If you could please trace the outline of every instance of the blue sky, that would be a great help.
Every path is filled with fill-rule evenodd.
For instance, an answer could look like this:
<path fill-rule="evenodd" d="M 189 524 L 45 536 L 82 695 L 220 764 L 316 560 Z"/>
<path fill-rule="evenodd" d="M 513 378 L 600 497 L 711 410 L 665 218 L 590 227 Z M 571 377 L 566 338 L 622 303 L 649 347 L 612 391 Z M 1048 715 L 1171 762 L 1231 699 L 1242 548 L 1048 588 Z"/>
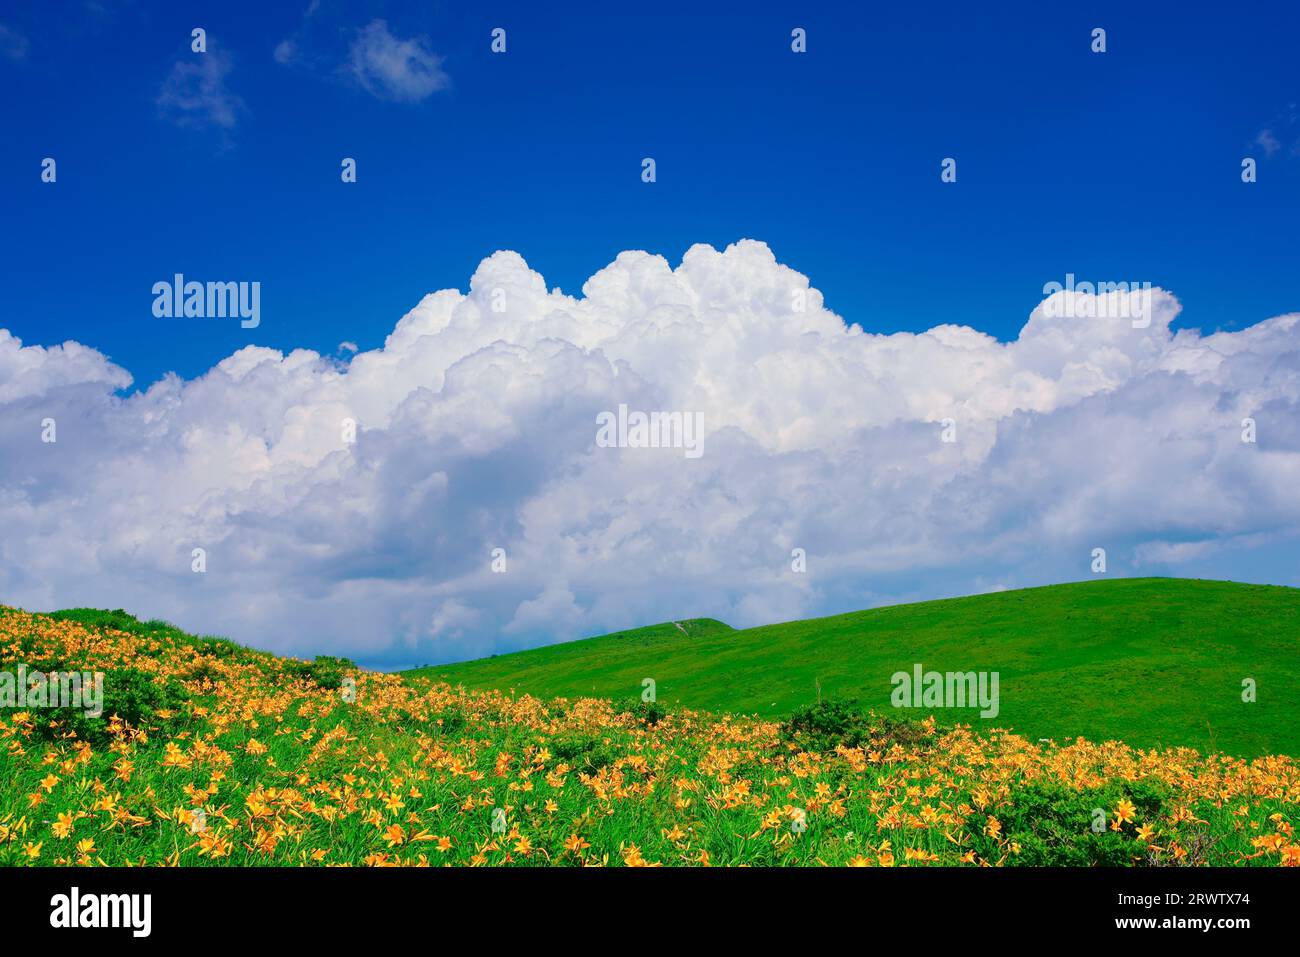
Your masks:
<path fill-rule="evenodd" d="M 1046 282 L 1066 275 L 1147 281 L 1175 291 L 1185 306 L 1178 323 L 1214 330 L 1294 309 L 1300 177 L 1295 6 L 1241 4 L 1214 16 L 1183 4 L 985 5 L 716 5 L 658 3 L 630 15 L 608 5 L 325 3 L 309 18 L 306 4 L 9 4 L 0 22 L 23 40 L 22 55 L 0 56 L 4 89 L 5 326 L 30 345 L 75 339 L 104 351 L 145 386 L 169 369 L 193 377 L 244 343 L 332 352 L 342 340 L 372 348 L 426 291 L 463 285 L 480 258 L 507 247 L 568 293 L 624 249 L 646 249 L 676 262 L 692 243 L 760 239 L 825 293 L 828 308 L 871 331 L 921 330 L 950 320 L 1013 339 Z M 349 40 L 377 17 L 398 37 L 425 36 L 450 84 L 416 102 L 391 102 L 369 92 L 346 73 Z M 179 271 L 196 278 L 260 279 L 265 319 L 259 328 L 163 325 L 150 314 L 150 285 Z M 232 126 L 162 114 L 156 101 L 175 63 L 188 60 L 191 27 L 203 26 L 231 63 L 223 87 L 240 102 Z M 298 41 L 304 63 L 278 64 L 273 51 L 286 38 Z M 1260 159 L 1259 183 L 1242 185 L 1238 166 L 1245 155 Z M 358 183 L 339 182 L 341 157 L 358 159 Z M 808 54 L 790 52 L 791 27 L 808 29 Z M 58 159 L 57 185 L 39 182 L 42 157 Z M 958 159 L 958 183 L 940 184 L 939 161 Z M 507 28 L 507 54 L 489 52 L 490 30 Z M 1089 52 L 1092 27 L 1108 29 L 1106 54 Z M 658 182 L 640 182 L 642 157 L 657 159 Z M 1257 138 L 1271 128 L 1280 147 L 1270 156 Z"/>
<path fill-rule="evenodd" d="M 380 668 L 453 660 L 671 619 L 709 616 L 746 626 L 901 602 L 1109 575 L 1181 575 L 1300 585 L 1300 244 L 1300 77 L 1295 6 L 1240 3 L 1214 15 L 1184 4 L 962 5 L 659 4 L 622 11 L 608 5 L 303 3 L 8 3 L 0 13 L 2 307 L 0 345 L 0 601 L 29 608 L 113 606 L 285 653 L 343 653 Z M 260 282 L 260 323 L 155 317 L 153 286 L 179 272 L 191 280 Z M 594 423 L 620 406 L 699 417 L 704 452 L 600 445 Z M 1152 284 L 1147 324 L 1044 300 L 1043 286 L 1066 279 Z M 357 160 L 357 183 L 341 182 L 342 158 Z M 807 53 L 791 51 L 793 28 L 807 30 Z M 957 160 L 957 182 L 940 181 L 944 158 Z M 1242 159 L 1257 162 L 1257 183 L 1242 183 Z M 495 27 L 506 29 L 506 53 L 490 52 Z M 57 181 L 41 182 L 43 158 L 57 161 Z M 206 29 L 207 51 L 191 51 L 193 28 Z M 644 157 L 656 160 L 656 182 L 641 181 Z M 1096 27 L 1106 29 L 1106 53 L 1091 52 Z"/>

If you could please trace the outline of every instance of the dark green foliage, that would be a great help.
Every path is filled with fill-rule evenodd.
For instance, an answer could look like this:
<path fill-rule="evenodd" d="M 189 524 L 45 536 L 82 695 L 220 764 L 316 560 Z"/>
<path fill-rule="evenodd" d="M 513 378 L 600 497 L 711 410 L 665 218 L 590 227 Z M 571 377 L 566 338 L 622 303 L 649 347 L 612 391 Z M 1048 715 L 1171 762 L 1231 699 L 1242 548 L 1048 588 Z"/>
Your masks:
<path fill-rule="evenodd" d="M 612 763 L 615 759 L 614 753 L 601 738 L 573 733 L 558 735 L 550 740 L 547 745 L 553 756 L 581 772 L 591 774 Z"/>
<path fill-rule="evenodd" d="M 831 751 L 839 746 L 886 749 L 894 745 L 910 746 L 925 740 L 927 732 L 920 722 L 876 714 L 859 706 L 855 698 L 826 700 L 798 708 L 781 726 L 782 738 L 808 750 Z"/>
<path fill-rule="evenodd" d="M 833 750 L 836 746 L 855 747 L 864 745 L 870 738 L 870 727 L 868 716 L 859 708 L 855 699 L 831 699 L 799 707 L 781 726 L 782 737 L 809 750 L 824 751 Z"/>
<path fill-rule="evenodd" d="M 432 716 L 432 720 L 444 735 L 454 735 L 463 730 L 467 723 L 464 713 L 455 709 L 446 709 Z"/>
<path fill-rule="evenodd" d="M 177 710 L 188 699 L 188 695 L 178 682 L 170 678 L 160 678 L 157 674 L 130 668 L 118 668 L 104 676 L 104 717 L 116 714 L 130 724 L 139 726 L 151 721 L 159 709 Z"/>
<path fill-rule="evenodd" d="M 614 702 L 613 706 L 616 713 L 631 715 L 648 727 L 653 727 L 669 714 L 668 709 L 662 704 L 656 701 L 647 702 L 642 700 L 638 695 Z"/>
<path fill-rule="evenodd" d="M 1057 782 L 1030 784 L 1017 791 L 1011 807 L 998 807 L 996 816 L 1002 824 L 1004 839 L 1020 844 L 1020 853 L 1008 862 L 1028 866 L 1126 866 L 1143 863 L 1142 855 L 1134 850 L 1134 822 L 1125 824 L 1123 835 L 1109 829 L 1115 807 L 1125 798 L 1136 806 L 1134 817 L 1137 824 L 1159 821 L 1168 791 L 1154 782 L 1140 780 L 1133 782 L 1109 782 L 1103 787 L 1079 791 Z M 1094 813 L 1098 808 L 1107 814 L 1106 829 L 1099 833 L 1093 831 Z M 987 853 L 996 859 L 999 854 L 990 842 Z"/>
<path fill-rule="evenodd" d="M 103 674 L 102 713 L 93 717 L 86 714 L 93 704 L 93 690 L 83 683 L 83 708 L 32 708 L 33 714 L 44 720 L 39 721 L 42 732 L 48 738 L 64 737 L 71 731 L 79 739 L 101 744 L 109 739 L 110 718 L 115 715 L 135 728 L 153 728 L 165 725 L 180 718 L 182 706 L 190 699 L 180 681 L 170 678 L 160 678 L 157 674 L 131 668 L 119 668 Z M 79 671 L 74 665 L 59 664 L 48 667 L 45 673 Z M 174 712 L 166 722 L 157 714 L 161 709 Z"/>
<path fill-rule="evenodd" d="M 215 683 L 221 680 L 222 674 L 217 668 L 213 660 L 208 658 L 201 658 L 196 664 L 183 675 L 185 680 L 198 682 L 209 681 Z"/>
<path fill-rule="evenodd" d="M 336 689 L 340 687 L 346 674 L 357 671 L 357 666 L 350 659 L 332 656 L 320 655 L 315 658 L 309 667 L 309 674 L 312 680 L 319 686 L 326 689 Z"/>
<path fill-rule="evenodd" d="M 332 690 L 340 688 L 344 677 L 348 674 L 357 671 L 357 666 L 350 659 L 325 655 L 320 655 L 310 662 L 287 660 L 284 666 L 284 671 L 291 676 L 310 680 L 322 688 Z"/>

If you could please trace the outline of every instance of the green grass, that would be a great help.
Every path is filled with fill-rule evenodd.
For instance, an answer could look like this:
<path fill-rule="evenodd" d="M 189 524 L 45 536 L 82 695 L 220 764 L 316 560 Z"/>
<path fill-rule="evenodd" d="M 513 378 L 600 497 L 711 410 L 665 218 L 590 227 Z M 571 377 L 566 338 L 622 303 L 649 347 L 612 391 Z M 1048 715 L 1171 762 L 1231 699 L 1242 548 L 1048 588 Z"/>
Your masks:
<path fill-rule="evenodd" d="M 664 624 L 474 661 L 417 669 L 407 675 L 428 675 L 473 689 L 512 689 L 542 697 L 639 696 L 643 678 L 654 678 L 659 701 L 701 709 L 781 717 L 820 696 L 854 697 L 867 706 L 890 713 L 891 675 L 920 661 L 928 671 L 999 671 L 1001 712 L 993 722 L 979 719 L 976 709 L 936 711 L 939 722 L 969 721 L 977 727 L 1006 726 L 1032 738 L 1120 740 L 1137 747 L 1189 746 L 1249 757 L 1269 753 L 1300 754 L 1300 589 L 1181 579 L 1109 579 L 912 604 L 740 630 L 709 619 Z M 1242 679 L 1257 681 L 1258 701 L 1242 702 Z"/>
<path fill-rule="evenodd" d="M 605 667 L 629 670 L 631 689 L 614 683 L 618 703 L 462 690 L 426 677 L 364 672 L 342 658 L 287 659 L 115 611 L 80 609 L 42 616 L 0 606 L 0 672 L 77 670 L 103 673 L 103 714 L 30 703 L 0 709 L 0 866 L 389 864 L 516 865 L 587 864 L 841 865 L 846 864 L 1115 866 L 1157 864 L 1268 866 L 1299 861 L 1300 764 L 1285 755 L 1244 760 L 1179 748 L 1139 753 L 1118 743 L 1039 744 L 978 725 L 943 732 L 886 708 L 881 716 L 838 702 L 800 708 L 787 723 L 639 702 L 641 663 L 681 656 L 704 678 L 769 646 L 718 622 L 686 622 L 547 649 L 542 658 L 590 683 Z M 1039 604 L 1040 593 L 994 597 L 1011 606 L 946 602 L 837 619 L 775 627 L 786 646 L 833 650 L 845 634 L 886 636 L 929 615 L 951 627 L 926 626 L 954 648 L 963 647 L 954 619 L 1001 632 L 1031 619 L 1013 603 Z M 1224 600 L 1232 586 L 1196 583 L 1144 583 L 1187 593 L 1202 617 L 1216 606 L 1267 635 L 1287 590 L 1250 588 Z M 1169 620 L 1186 614 L 1169 595 L 1145 602 L 1168 640 L 1181 640 Z M 1210 674 L 1235 655 L 1233 641 L 1263 644 L 1247 633 L 1200 652 Z M 1069 594 L 1143 594 L 1138 584 L 1064 589 Z M 1113 633 L 1125 603 L 1091 610 Z M 483 664 L 517 671 L 541 652 Z M 1282 683 L 1275 662 L 1257 672 L 1266 690 Z M 1130 634 L 1125 651 L 1144 649 Z M 1047 696 L 1047 715 L 1063 710 Z"/>

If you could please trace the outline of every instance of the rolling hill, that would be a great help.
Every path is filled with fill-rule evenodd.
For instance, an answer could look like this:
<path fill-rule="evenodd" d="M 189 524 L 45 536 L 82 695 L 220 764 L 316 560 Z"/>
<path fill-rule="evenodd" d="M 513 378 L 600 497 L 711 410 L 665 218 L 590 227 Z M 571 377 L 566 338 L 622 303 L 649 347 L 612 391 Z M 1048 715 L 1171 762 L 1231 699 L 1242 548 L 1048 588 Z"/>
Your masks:
<path fill-rule="evenodd" d="M 890 714 L 891 675 L 920 663 L 926 670 L 999 672 L 1000 712 L 995 720 L 981 720 L 976 709 L 898 711 L 912 718 L 935 712 L 940 724 L 969 720 L 976 727 L 1007 727 L 1032 738 L 1122 740 L 1135 747 L 1189 746 L 1247 756 L 1274 753 L 1300 754 L 1300 589 L 1229 582 L 1150 578 L 1090 581 L 897 606 L 741 630 L 707 619 L 668 623 L 484 659 L 408 671 L 476 689 L 503 689 L 540 696 L 627 698 L 641 694 L 643 678 L 653 678 L 660 703 L 777 718 L 821 697 L 848 697 Z M 1243 678 L 1256 682 L 1257 701 L 1243 703 Z"/>
<path fill-rule="evenodd" d="M 1300 762 L 1286 754 L 1244 758 L 1183 748 L 1139 751 L 1121 742 L 1035 742 L 1019 735 L 864 714 L 832 704 L 803 710 L 788 722 L 595 698 L 548 700 L 360 669 L 348 660 L 322 655 L 307 663 L 113 611 L 85 608 L 39 615 L 0 605 L 0 777 L 0 868 L 15 866 L 752 866 L 1294 866 L 1300 863 Z M 55 701 L 70 670 L 97 675 L 91 702 Z M 653 631 L 603 641 L 647 652 L 678 640 Z M 689 642 L 728 640 L 723 625 L 701 623 L 682 637 Z M 10 701 L 21 675 L 26 698 Z"/>

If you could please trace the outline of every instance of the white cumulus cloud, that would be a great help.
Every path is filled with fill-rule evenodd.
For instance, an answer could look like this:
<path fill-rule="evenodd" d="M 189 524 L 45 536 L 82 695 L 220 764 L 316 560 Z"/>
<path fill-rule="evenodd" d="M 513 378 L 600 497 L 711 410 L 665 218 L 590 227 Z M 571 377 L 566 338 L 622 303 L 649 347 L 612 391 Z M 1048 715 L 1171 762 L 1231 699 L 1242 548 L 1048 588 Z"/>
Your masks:
<path fill-rule="evenodd" d="M 399 320 L 382 347 L 339 358 L 248 346 L 192 381 L 170 376 L 129 395 L 130 376 L 88 345 L 26 346 L 0 330 L 0 602 L 41 609 L 73 605 L 120 607 L 286 653 L 341 652 L 381 666 L 454 659 L 664 620 L 710 615 L 740 626 L 899 601 L 1088 577 L 1091 549 L 1106 547 L 1110 574 L 1208 574 L 1231 578 L 1241 555 L 1267 545 L 1295 558 L 1300 518 L 1300 315 L 1276 316 L 1234 333 L 1170 329 L 1180 305 L 1168 291 L 1152 290 L 1145 328 L 1121 317 L 1124 292 L 1065 309 L 1057 299 L 1034 307 L 1016 340 L 1003 343 L 952 318 L 923 334 L 870 335 L 825 308 L 821 294 L 760 242 L 742 241 L 720 251 L 697 244 L 675 269 L 661 256 L 627 251 L 587 281 L 579 298 L 550 289 L 516 252 L 499 252 L 481 262 L 468 289 L 432 292 Z M 704 455 L 690 459 L 678 448 L 607 448 L 596 444 L 597 416 L 619 408 L 701 414 Z M 1295 583 L 1294 561 L 1270 571 L 1271 580 Z M 191 572 L 192 549 L 206 549 L 207 573 Z M 791 570 L 793 548 L 807 551 L 807 573 Z M 1258 442 L 1241 441 L 1245 418 L 1254 419 Z M 505 549 L 505 571 L 493 571 L 492 549 Z M 57 423 L 57 442 L 41 441 L 47 419 Z"/>

